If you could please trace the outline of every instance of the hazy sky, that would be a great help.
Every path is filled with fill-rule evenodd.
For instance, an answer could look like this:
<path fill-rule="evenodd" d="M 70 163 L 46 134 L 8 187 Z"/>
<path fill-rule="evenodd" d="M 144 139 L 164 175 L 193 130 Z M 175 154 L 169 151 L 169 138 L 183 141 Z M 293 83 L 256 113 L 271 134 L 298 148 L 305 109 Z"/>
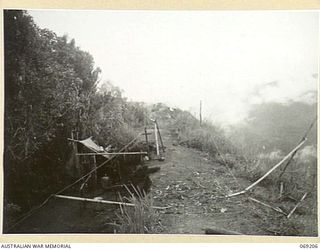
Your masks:
<path fill-rule="evenodd" d="M 172 11 L 50 11 L 38 10 L 29 12 L 40 27 L 52 30 L 59 35 L 68 34 L 69 38 L 74 38 L 77 46 L 93 55 L 96 65 L 102 69 L 102 78 L 111 82 L 122 89 L 129 100 L 149 102 L 162 102 L 185 109 L 197 114 L 199 109 L 199 100 L 203 101 L 203 116 L 216 122 L 233 123 L 240 121 L 245 117 L 251 104 L 271 101 L 286 102 L 291 99 L 308 101 L 313 98 L 312 91 L 317 90 L 319 21 L 317 12 L 248 12 Z"/>

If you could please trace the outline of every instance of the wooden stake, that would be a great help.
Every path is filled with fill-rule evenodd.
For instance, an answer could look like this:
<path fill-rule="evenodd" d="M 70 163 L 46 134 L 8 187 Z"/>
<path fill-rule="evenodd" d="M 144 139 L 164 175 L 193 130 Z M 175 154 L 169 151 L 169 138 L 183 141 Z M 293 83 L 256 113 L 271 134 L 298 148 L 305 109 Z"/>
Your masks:
<path fill-rule="evenodd" d="M 157 126 L 155 121 L 154 123 L 154 127 L 155 137 L 156 147 L 156 151 L 158 158 L 160 156 L 159 149 L 158 139 Z"/>
<path fill-rule="evenodd" d="M 305 143 L 307 139 L 306 138 L 298 145 L 289 153 L 278 163 L 273 167 L 264 175 L 252 184 L 243 190 L 244 191 L 239 192 L 229 195 L 225 196 L 227 197 L 230 197 L 246 193 L 248 191 L 251 189 L 263 180 L 282 164 L 284 162 L 296 151 Z"/>
<path fill-rule="evenodd" d="M 147 127 L 145 127 L 144 131 L 145 129 L 145 137 L 147 148 L 147 153 L 149 157 L 149 147 L 148 138 Z"/>
<path fill-rule="evenodd" d="M 306 197 L 308 193 L 306 192 L 302 197 L 298 203 L 296 205 L 290 212 L 287 217 L 289 219 L 298 207 Z"/>
<path fill-rule="evenodd" d="M 135 204 L 131 203 L 120 202 L 112 201 L 102 200 L 98 200 L 86 198 L 76 197 L 72 196 L 58 195 L 54 195 L 55 198 L 59 198 L 72 200 L 81 201 L 85 201 L 89 202 L 100 203 L 114 205 L 132 206 L 132 207 L 136 206 Z M 166 207 L 164 207 L 152 206 L 152 208 L 161 210 L 170 208 L 170 206 Z"/>

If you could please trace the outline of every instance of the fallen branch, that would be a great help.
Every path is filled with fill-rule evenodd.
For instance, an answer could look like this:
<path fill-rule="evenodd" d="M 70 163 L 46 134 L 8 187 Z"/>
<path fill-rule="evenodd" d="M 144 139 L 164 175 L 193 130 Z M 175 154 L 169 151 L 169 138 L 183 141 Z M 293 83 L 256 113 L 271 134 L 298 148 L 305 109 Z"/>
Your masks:
<path fill-rule="evenodd" d="M 305 139 L 303 140 L 289 153 L 278 163 L 273 167 L 264 175 L 252 184 L 246 188 L 242 191 L 232 194 L 226 196 L 227 198 L 235 196 L 246 193 L 248 191 L 251 189 L 263 180 L 268 176 L 284 162 L 293 154 L 306 142 L 307 138 L 303 138 Z"/>
<path fill-rule="evenodd" d="M 291 216 L 295 211 L 298 207 L 303 201 L 306 197 L 308 193 L 306 192 L 302 197 L 298 203 L 296 205 L 290 212 L 287 217 L 289 219 Z"/>
<path fill-rule="evenodd" d="M 261 205 L 269 208 L 282 214 L 286 216 L 288 215 L 284 212 L 284 211 L 277 207 L 274 207 L 270 205 L 260 201 L 254 198 L 250 197 L 248 197 L 248 199 L 257 203 Z"/>
<path fill-rule="evenodd" d="M 134 206 L 132 207 L 136 206 L 135 204 L 123 202 L 110 201 L 104 200 L 98 200 L 86 198 L 70 196 L 60 195 L 53 195 L 53 197 L 58 198 L 73 200 L 82 201 L 98 203 L 108 204 L 115 205 Z M 164 207 L 152 206 L 152 208 L 161 210 L 170 208 L 170 206 L 166 207 Z"/>

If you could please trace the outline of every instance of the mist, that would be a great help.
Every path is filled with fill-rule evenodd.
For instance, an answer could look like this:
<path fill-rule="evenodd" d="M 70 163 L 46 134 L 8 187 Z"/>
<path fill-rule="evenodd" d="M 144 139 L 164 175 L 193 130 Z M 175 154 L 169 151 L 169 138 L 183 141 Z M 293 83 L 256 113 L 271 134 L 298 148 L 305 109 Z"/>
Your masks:
<path fill-rule="evenodd" d="M 69 39 L 74 38 L 77 46 L 93 55 L 96 65 L 102 69 L 100 83 L 107 80 L 123 90 L 123 94 L 130 100 L 151 103 L 161 102 L 173 107 L 185 109 L 198 116 L 200 99 L 203 104 L 203 118 L 222 125 L 243 123 L 249 116 L 250 111 L 254 105 L 273 102 L 286 103 L 293 101 L 308 103 L 315 103 L 317 94 L 318 66 L 318 39 L 319 25 L 317 12 L 261 11 L 249 12 L 243 11 L 107 11 L 29 10 L 39 27 L 51 29 L 59 35 L 67 34 Z M 56 20 L 65 20 L 57 23 Z"/>

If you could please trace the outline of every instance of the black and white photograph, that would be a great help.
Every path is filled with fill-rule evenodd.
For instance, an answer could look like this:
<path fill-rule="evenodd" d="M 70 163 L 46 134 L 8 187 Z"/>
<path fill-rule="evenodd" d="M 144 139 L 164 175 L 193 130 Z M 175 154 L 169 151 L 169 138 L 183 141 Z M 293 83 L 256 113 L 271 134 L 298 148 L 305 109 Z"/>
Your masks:
<path fill-rule="evenodd" d="M 319 35 L 319 11 L 282 11 L 145 10 L 7 9 L 3 9 L 4 95 L 3 200 L 2 231 L 4 235 L 46 234 L 109 234 L 184 235 L 291 236 L 318 237 L 317 173 L 317 130 Z"/>

